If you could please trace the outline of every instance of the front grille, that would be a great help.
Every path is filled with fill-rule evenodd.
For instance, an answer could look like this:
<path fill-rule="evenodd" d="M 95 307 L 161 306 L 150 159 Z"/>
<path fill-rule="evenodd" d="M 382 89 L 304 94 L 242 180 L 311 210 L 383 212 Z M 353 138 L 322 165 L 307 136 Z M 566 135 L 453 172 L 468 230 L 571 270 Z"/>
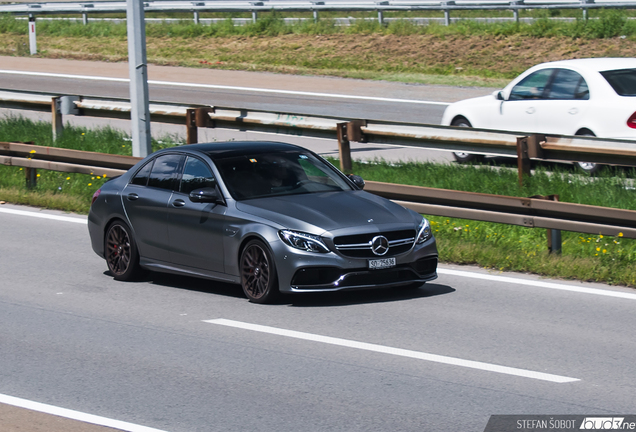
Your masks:
<path fill-rule="evenodd" d="M 392 268 L 379 270 L 357 269 L 350 269 L 346 270 L 333 267 L 320 267 L 299 269 L 294 276 L 291 283 L 292 287 L 299 290 L 318 290 L 351 289 L 362 287 L 368 288 L 408 284 L 412 282 L 422 282 L 422 278 L 417 274 L 411 266 L 407 265 L 403 265 Z"/>
<path fill-rule="evenodd" d="M 377 258 L 378 256 L 373 253 L 371 249 L 371 243 L 374 237 L 381 235 L 387 238 L 389 242 L 389 250 L 383 257 L 395 256 L 410 250 L 415 240 L 416 230 L 402 230 L 380 233 L 373 233 L 334 237 L 334 243 L 337 250 L 344 256 L 355 258 Z"/>

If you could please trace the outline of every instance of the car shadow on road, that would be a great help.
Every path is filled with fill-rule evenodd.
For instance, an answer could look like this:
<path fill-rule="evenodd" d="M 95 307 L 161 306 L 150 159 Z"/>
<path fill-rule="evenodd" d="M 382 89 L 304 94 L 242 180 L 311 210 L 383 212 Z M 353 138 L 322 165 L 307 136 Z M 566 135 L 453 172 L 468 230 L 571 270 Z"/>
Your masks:
<path fill-rule="evenodd" d="M 128 283 L 148 283 L 159 286 L 200 292 L 238 298 L 245 298 L 241 289 L 240 285 L 215 281 L 183 275 L 179 275 L 149 271 L 145 271 L 143 274 L 136 278 L 135 282 L 125 282 Z M 112 277 L 112 275 L 108 270 L 104 274 Z"/>
<path fill-rule="evenodd" d="M 427 283 L 417 287 L 410 287 L 408 288 L 400 287 L 364 290 L 353 290 L 324 293 L 310 293 L 294 295 L 284 295 L 279 303 L 295 307 L 305 307 L 346 306 L 362 304 L 403 301 L 424 298 L 453 293 L 456 290 L 446 285 L 431 283 Z"/>
<path fill-rule="evenodd" d="M 300 307 L 346 306 L 360 304 L 389 302 L 409 300 L 453 293 L 455 289 L 446 285 L 431 283 L 427 283 L 419 286 L 406 288 L 401 287 L 361 290 L 349 290 L 336 292 L 318 293 L 303 293 L 283 295 L 273 304 Z M 147 272 L 137 279 L 136 283 L 149 283 L 160 286 L 200 292 L 236 298 L 245 298 L 240 285 L 209 280 L 186 276 L 152 272 Z M 106 275 L 110 275 L 109 271 L 105 273 Z"/>

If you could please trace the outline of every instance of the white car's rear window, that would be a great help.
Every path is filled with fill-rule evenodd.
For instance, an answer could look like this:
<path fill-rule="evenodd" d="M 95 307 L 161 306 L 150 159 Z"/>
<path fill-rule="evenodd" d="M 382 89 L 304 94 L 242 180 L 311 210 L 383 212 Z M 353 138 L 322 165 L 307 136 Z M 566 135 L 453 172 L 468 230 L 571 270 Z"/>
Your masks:
<path fill-rule="evenodd" d="M 608 82 L 619 96 L 636 96 L 636 69 L 621 69 L 619 70 L 613 70 L 600 72 L 601 74 Z"/>

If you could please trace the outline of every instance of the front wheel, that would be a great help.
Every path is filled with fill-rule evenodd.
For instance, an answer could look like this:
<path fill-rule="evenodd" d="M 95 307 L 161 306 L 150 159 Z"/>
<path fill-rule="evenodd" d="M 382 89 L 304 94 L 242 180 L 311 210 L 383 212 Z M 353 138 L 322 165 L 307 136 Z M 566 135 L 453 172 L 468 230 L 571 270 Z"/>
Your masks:
<path fill-rule="evenodd" d="M 105 237 L 105 256 L 109 270 L 113 275 L 115 280 L 129 281 L 134 279 L 140 274 L 139 255 L 132 231 L 128 225 L 122 221 L 115 221 L 108 227 Z"/>
<path fill-rule="evenodd" d="M 277 279 L 276 267 L 269 249 L 264 243 L 259 240 L 252 240 L 246 246 L 241 254 L 240 263 L 241 284 L 244 292 L 249 301 L 255 303 L 268 303 L 273 301 L 279 294 Z"/>
<path fill-rule="evenodd" d="M 453 152 L 453 156 L 458 163 L 481 162 L 484 160 L 484 156 L 463 152 Z M 453 120 L 451 126 L 472 128 L 471 123 L 466 119 L 462 117 Z"/>

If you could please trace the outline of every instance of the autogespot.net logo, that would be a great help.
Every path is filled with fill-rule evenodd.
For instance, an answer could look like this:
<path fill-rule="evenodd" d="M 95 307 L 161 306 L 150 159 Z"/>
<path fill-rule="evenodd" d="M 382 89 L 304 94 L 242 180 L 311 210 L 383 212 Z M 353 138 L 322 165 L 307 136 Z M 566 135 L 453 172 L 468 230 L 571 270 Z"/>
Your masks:
<path fill-rule="evenodd" d="M 632 423 L 624 423 L 624 417 L 586 417 L 583 421 L 580 427 L 581 430 L 634 430 L 636 424 Z"/>

